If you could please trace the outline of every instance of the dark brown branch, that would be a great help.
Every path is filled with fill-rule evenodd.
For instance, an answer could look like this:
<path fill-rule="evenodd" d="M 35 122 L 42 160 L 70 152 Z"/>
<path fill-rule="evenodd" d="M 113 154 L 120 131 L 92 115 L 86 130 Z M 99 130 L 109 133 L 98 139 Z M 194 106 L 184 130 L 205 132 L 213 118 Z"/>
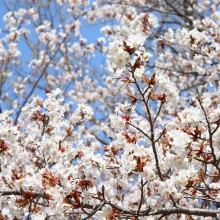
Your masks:
<path fill-rule="evenodd" d="M 144 195 L 144 187 L 143 180 L 141 177 L 141 187 L 140 188 L 141 192 L 141 196 L 139 205 L 137 213 L 138 216 L 139 214 L 143 203 Z"/>
<path fill-rule="evenodd" d="M 184 196 L 184 198 L 190 199 L 194 199 L 205 200 L 211 202 L 217 203 L 220 204 L 220 201 L 213 199 L 208 199 L 204 197 L 200 196 Z"/>
<path fill-rule="evenodd" d="M 154 142 L 155 143 L 157 143 L 165 133 L 166 130 L 165 127 L 158 137 Z"/>
<path fill-rule="evenodd" d="M 27 192 L 29 191 L 25 191 L 21 192 L 16 190 L 12 191 L 14 190 L 10 191 L 0 191 L 0 196 L 5 196 L 16 195 L 21 196 L 29 193 Z M 42 193 L 34 192 L 32 195 L 32 197 L 35 197 L 46 198 L 47 195 L 43 192 Z"/>
<path fill-rule="evenodd" d="M 176 207 L 174 208 L 163 208 L 155 210 L 154 210 L 150 208 L 146 209 L 147 210 L 140 211 L 138 216 L 143 216 L 162 215 L 181 214 L 204 216 L 217 217 L 217 216 L 220 212 L 219 210 L 210 210 L 204 209 L 190 208 L 180 207 Z M 102 203 L 94 207 L 93 205 L 89 204 L 83 204 L 83 208 L 90 209 L 92 209 L 98 211 L 105 205 L 108 205 L 117 210 L 120 214 L 125 215 L 137 216 L 137 211 L 135 210 L 125 210 L 121 207 L 114 204 L 109 201 L 107 201 L 98 197 L 93 197 L 93 198 L 98 200 L 102 202 Z M 0 194 L 2 196 L 19 195 L 19 196 L 29 192 L 25 192 L 21 193 L 20 191 L 1 191 Z M 37 197 L 46 198 L 46 194 L 44 193 L 40 193 L 34 192 L 32 197 Z"/>
<path fill-rule="evenodd" d="M 213 131 L 211 133 L 212 135 L 219 129 L 220 125 L 220 119 L 216 122 L 214 122 L 218 124 L 217 125 Z"/>
<path fill-rule="evenodd" d="M 93 134 L 95 138 L 101 143 L 105 145 L 109 145 L 109 143 L 107 141 L 100 137 L 96 134 L 94 133 L 96 132 L 92 132 L 92 136 Z"/>
<path fill-rule="evenodd" d="M 135 128 L 136 129 L 150 140 L 151 139 L 150 136 L 141 129 L 134 125 L 129 122 L 127 122 L 127 124 Z"/>
<path fill-rule="evenodd" d="M 187 17 L 187 16 L 183 14 L 172 5 L 172 3 L 169 3 L 168 0 L 165 0 L 166 3 L 176 14 L 177 15 L 187 21 L 188 21 L 191 26 L 193 25 L 193 21 Z"/>
<path fill-rule="evenodd" d="M 102 208 L 105 204 L 106 203 L 102 203 L 99 207 L 98 205 L 98 208 L 95 208 L 95 210 L 93 212 L 89 213 L 87 217 L 82 220 L 86 220 L 90 218 L 94 215 L 97 213 L 95 212 L 97 212 L 102 209 Z M 82 208 L 82 210 L 83 210 L 83 209 Z"/>
<path fill-rule="evenodd" d="M 208 127 L 209 140 L 209 144 L 211 151 L 213 159 L 213 164 L 220 174 L 220 167 L 218 167 L 218 161 L 216 157 L 215 150 L 213 144 L 213 132 L 211 128 L 211 124 L 209 120 L 206 112 L 203 106 L 202 101 L 199 94 L 198 90 L 197 89 L 198 99 L 199 103 L 205 117 L 206 122 Z"/>
<path fill-rule="evenodd" d="M 216 215 L 220 213 L 220 211 L 216 210 L 199 209 L 195 208 L 187 208 L 179 207 L 177 208 L 165 208 L 159 209 L 150 213 L 150 215 L 163 215 L 180 214 L 194 215 L 198 216 L 207 217 L 209 216 L 212 217 L 216 217 L 218 216 Z M 143 212 L 142 214 L 144 214 Z"/>
<path fill-rule="evenodd" d="M 165 102 L 166 101 L 161 101 L 161 103 L 158 111 L 153 121 L 153 123 L 154 125 L 161 111 L 162 107 Z"/>

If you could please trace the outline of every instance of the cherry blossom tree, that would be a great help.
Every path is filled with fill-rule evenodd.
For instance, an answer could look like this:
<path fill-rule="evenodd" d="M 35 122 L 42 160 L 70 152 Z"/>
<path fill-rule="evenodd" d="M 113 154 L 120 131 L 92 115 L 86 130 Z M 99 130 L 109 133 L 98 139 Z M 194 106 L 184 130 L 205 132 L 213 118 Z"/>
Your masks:
<path fill-rule="evenodd" d="M 0 177 L 0 219 L 26 219 L 30 220 L 63 219 L 133 219 L 220 219 L 220 84 L 220 0 L 132 0 L 98 0 L 94 1 L 84 0 L 0 0 L 4 12 L 0 39 Z M 96 32 L 99 37 L 94 41 L 89 38 Z"/>

